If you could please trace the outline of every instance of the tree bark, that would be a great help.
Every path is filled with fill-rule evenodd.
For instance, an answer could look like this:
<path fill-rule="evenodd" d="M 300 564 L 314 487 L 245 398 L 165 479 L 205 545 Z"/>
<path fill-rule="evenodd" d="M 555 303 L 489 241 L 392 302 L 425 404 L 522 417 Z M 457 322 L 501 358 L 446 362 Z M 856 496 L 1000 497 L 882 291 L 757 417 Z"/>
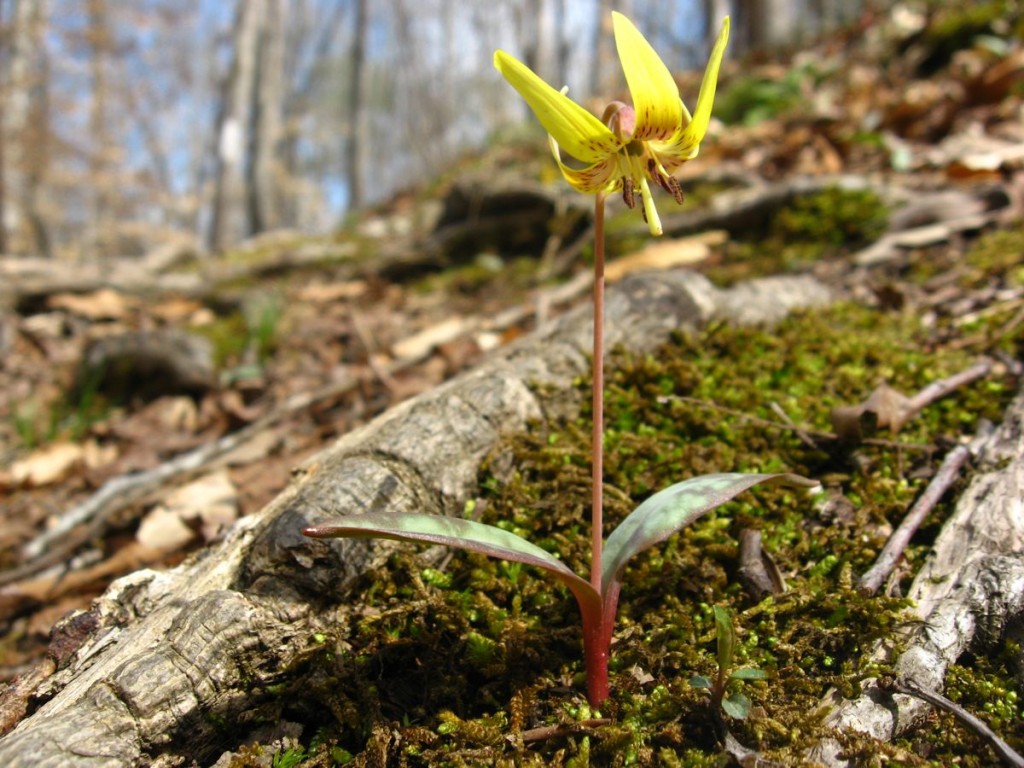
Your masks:
<path fill-rule="evenodd" d="M 394 543 L 362 540 L 310 541 L 299 530 L 343 512 L 379 509 L 458 515 L 475 492 L 480 462 L 506 432 L 525 429 L 531 422 L 576 414 L 580 405 L 571 381 L 586 372 L 593 317 L 585 307 L 502 351 L 483 366 L 401 406 L 347 435 L 302 466 L 291 486 L 259 513 L 239 522 L 223 542 L 168 573 L 141 571 L 116 581 L 90 612 L 67 621 L 57 628 L 51 649 L 58 671 L 36 691 L 43 705 L 0 741 L 0 764 L 12 767 L 166 765 L 208 761 L 224 748 L 217 723 L 253 722 L 273 706 L 272 686 L 300 678 L 313 633 L 329 632 L 333 609 L 348 599 L 353 579 L 393 551 Z M 609 292 L 606 310 L 608 341 L 642 353 L 653 349 L 677 329 L 697 327 L 726 312 L 732 292 L 717 290 L 702 276 L 684 272 L 666 272 L 627 280 Z M 819 304 L 829 300 L 829 291 L 811 278 L 784 278 L 763 292 L 763 315 L 756 317 L 748 304 L 747 318 L 762 321 L 790 307 Z"/>

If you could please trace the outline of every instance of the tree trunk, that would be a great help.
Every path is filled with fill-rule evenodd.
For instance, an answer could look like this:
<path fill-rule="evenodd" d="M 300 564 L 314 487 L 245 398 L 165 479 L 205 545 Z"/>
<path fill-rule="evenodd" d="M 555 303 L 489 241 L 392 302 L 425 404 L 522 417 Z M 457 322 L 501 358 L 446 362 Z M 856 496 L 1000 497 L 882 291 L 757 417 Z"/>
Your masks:
<path fill-rule="evenodd" d="M 109 256 L 113 242 L 110 230 L 111 204 L 110 193 L 113 183 L 108 165 L 112 147 L 108 126 L 108 96 L 107 61 L 111 48 L 108 14 L 105 0 L 88 0 L 87 5 L 89 29 L 87 33 L 91 50 L 90 66 L 92 91 L 89 119 L 90 145 L 89 168 L 90 230 L 82 246 L 85 257 L 101 261 Z"/>
<path fill-rule="evenodd" d="M 41 189 L 47 166 L 49 127 L 48 81 L 49 76 L 44 33 L 47 23 L 46 0 L 14 0 L 7 95 L 1 117 L 4 122 L 4 138 L 8 143 L 8 155 L 18 160 L 7 165 L 7 213 L 14 249 L 18 252 L 52 256 L 49 232 L 40 205 Z"/>
<path fill-rule="evenodd" d="M 348 209 L 353 210 L 363 206 L 365 195 L 362 180 L 361 155 L 365 152 L 364 85 L 364 75 L 369 16 L 368 0 L 355 0 L 355 16 L 350 54 L 350 76 L 347 111 L 349 131 L 345 147 L 345 165 L 348 188 Z"/>
<path fill-rule="evenodd" d="M 703 0 L 703 6 L 705 25 L 705 31 L 704 38 L 706 49 L 704 54 L 709 54 L 711 48 L 725 18 L 729 13 L 729 5 L 728 0 Z"/>
<path fill-rule="evenodd" d="M 251 234 L 281 227 L 282 197 L 281 193 L 282 171 L 280 156 L 283 122 L 284 88 L 284 0 L 267 0 L 266 13 L 263 17 L 259 36 L 255 98 L 253 156 L 249 165 L 249 179 L 248 184 Z"/>
<path fill-rule="evenodd" d="M 6 192 L 8 181 L 5 166 L 5 147 L 7 140 L 7 134 L 5 122 L 0 116 L 0 258 L 7 252 L 7 226 L 6 203 Z M 9 22 L 6 10 L 6 4 L 0 0 L 0 61 L 8 61 L 9 35 Z M 4 77 L 0 77 L 0 100 L 6 96 L 7 84 Z"/>
<path fill-rule="evenodd" d="M 215 249 L 221 249 L 252 234 L 252 227 L 246 202 L 249 198 L 247 164 L 251 158 L 252 126 L 252 112 L 256 93 L 260 32 L 266 12 L 267 0 L 241 0 L 238 9 L 238 19 L 234 39 L 234 58 L 226 89 L 224 106 L 218 130 L 217 165 L 211 225 L 210 245 Z"/>
<path fill-rule="evenodd" d="M 335 611 L 349 600 L 355 577 L 384 559 L 396 544 L 362 540 L 310 541 L 299 530 L 337 514 L 369 508 L 458 515 L 477 491 L 478 465 L 504 434 L 553 417 L 574 417 L 580 406 L 571 382 L 586 372 L 593 316 L 587 306 L 511 346 L 479 368 L 404 404 L 341 439 L 302 466 L 291 486 L 261 512 L 241 521 L 219 545 L 168 572 L 141 571 L 116 581 L 91 611 L 57 627 L 52 650 L 57 671 L 35 691 L 42 706 L 0 741 L 0 765 L 73 768 L 84 766 L 208 764 L 224 748 L 222 724 L 257 723 L 273 714 L 279 685 L 301 686 L 309 670 L 310 637 L 330 631 Z M 829 291 L 809 277 L 767 280 L 761 292 L 745 287 L 747 299 L 716 289 L 703 277 L 684 272 L 666 272 L 625 280 L 608 293 L 608 344 L 648 353 L 681 328 L 694 328 L 726 313 L 728 305 L 742 306 L 750 321 L 761 322 L 795 307 L 828 301 Z M 761 316 L 749 296 L 760 295 Z"/>

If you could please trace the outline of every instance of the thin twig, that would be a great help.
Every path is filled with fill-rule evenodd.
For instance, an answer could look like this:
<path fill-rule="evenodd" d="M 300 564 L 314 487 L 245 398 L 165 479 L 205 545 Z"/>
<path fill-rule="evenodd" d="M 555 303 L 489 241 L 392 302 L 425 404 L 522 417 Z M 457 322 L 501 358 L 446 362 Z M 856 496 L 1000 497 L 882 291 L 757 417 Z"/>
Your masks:
<path fill-rule="evenodd" d="M 931 383 L 910 398 L 908 404 L 911 412 L 915 414 L 931 403 L 949 394 L 957 389 L 985 376 L 990 372 L 994 361 L 988 358 L 983 358 L 973 365 L 966 369 L 943 379 Z"/>
<path fill-rule="evenodd" d="M 820 447 L 805 429 L 795 424 L 778 402 L 772 401 L 769 405 L 772 411 L 778 415 L 785 423 L 791 427 L 799 439 L 807 446 L 815 450 L 820 450 Z"/>
<path fill-rule="evenodd" d="M 873 566 L 859 578 L 858 590 L 865 595 L 874 595 L 895 568 L 914 535 L 928 514 L 936 505 L 948 489 L 958 478 L 960 471 L 983 440 L 987 438 L 991 431 L 990 425 L 988 429 L 982 427 L 970 445 L 958 445 L 947 454 L 935 475 L 922 495 L 918 498 L 897 529 L 893 532 Z"/>
<path fill-rule="evenodd" d="M 544 726 L 522 732 L 521 737 L 524 743 L 529 743 L 577 733 L 581 731 L 611 724 L 611 718 L 586 719 L 570 724 L 563 724 Z"/>
<path fill-rule="evenodd" d="M 974 731 L 986 741 L 1004 763 L 1015 768 L 1024 768 L 1024 758 L 1013 749 L 984 722 L 959 705 L 937 692 L 926 690 L 910 679 L 903 678 L 887 680 L 879 685 L 885 690 L 915 697 L 949 713 L 968 728 Z"/>

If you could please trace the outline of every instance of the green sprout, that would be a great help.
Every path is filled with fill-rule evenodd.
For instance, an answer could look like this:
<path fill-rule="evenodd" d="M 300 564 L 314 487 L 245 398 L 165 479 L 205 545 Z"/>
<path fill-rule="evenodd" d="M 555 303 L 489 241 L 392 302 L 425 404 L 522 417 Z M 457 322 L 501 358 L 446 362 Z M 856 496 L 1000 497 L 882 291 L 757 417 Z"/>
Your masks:
<path fill-rule="evenodd" d="M 716 656 L 718 671 L 714 680 L 702 675 L 696 675 L 689 681 L 693 688 L 710 690 L 710 704 L 712 711 L 716 713 L 720 709 L 731 717 L 742 720 L 748 716 L 751 708 L 751 700 L 732 683 L 737 682 L 765 679 L 766 675 L 764 671 L 753 667 L 741 667 L 733 670 L 736 632 L 728 610 L 718 605 L 713 607 L 717 640 L 717 652 Z"/>

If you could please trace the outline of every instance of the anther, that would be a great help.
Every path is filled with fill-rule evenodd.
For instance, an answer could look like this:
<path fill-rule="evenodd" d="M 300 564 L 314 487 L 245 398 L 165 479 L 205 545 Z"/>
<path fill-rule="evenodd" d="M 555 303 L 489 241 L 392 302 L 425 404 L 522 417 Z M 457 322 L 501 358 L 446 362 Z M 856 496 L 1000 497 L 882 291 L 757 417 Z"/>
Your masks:
<path fill-rule="evenodd" d="M 631 177 L 623 177 L 622 182 L 622 186 L 623 200 L 627 207 L 631 209 L 635 208 L 635 196 L 634 198 L 635 182 Z"/>
<path fill-rule="evenodd" d="M 673 197 L 677 203 L 677 204 L 682 205 L 684 201 L 684 195 L 679 182 L 675 177 L 669 176 L 666 177 L 667 183 L 666 189 Z"/>

